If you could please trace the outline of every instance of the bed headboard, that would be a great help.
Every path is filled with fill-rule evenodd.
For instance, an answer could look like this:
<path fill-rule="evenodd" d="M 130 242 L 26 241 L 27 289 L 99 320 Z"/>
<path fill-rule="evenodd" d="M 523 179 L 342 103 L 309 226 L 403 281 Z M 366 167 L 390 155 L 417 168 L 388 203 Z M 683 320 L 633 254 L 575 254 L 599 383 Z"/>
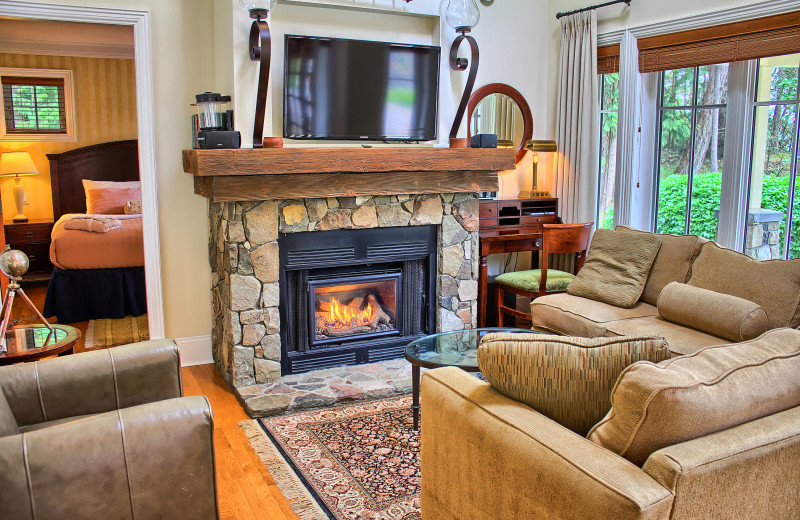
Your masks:
<path fill-rule="evenodd" d="M 124 140 L 88 146 L 57 154 L 47 154 L 50 164 L 51 184 L 54 220 L 58 220 L 64 213 L 86 213 L 86 202 L 82 179 L 114 181 L 134 181 L 139 179 L 138 140 Z"/>

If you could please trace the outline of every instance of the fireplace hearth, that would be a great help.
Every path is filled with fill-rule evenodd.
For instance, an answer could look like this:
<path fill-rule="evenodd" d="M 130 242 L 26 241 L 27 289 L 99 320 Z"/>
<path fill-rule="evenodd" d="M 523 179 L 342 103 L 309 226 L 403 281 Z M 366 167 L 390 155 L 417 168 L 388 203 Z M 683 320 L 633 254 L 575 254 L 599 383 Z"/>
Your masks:
<path fill-rule="evenodd" d="M 418 226 L 399 228 L 347 229 L 330 231 L 280 234 L 278 240 L 280 254 L 281 334 L 282 353 L 281 374 L 285 375 L 338 366 L 366 363 L 401 357 L 406 343 L 433 331 L 435 320 L 435 278 L 437 270 L 437 226 Z"/>

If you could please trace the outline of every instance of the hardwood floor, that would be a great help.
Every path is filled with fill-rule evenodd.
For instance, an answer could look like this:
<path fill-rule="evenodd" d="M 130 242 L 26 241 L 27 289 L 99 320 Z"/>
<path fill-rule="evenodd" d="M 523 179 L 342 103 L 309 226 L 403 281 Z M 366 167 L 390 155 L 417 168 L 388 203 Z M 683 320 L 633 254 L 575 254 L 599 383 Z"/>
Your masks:
<path fill-rule="evenodd" d="M 252 449 L 247 438 L 238 426 L 239 422 L 249 418 L 217 370 L 212 364 L 182 368 L 184 395 L 205 395 L 211 404 L 214 415 L 214 438 L 216 462 L 218 497 L 221 519 L 300 520 L 291 509 L 290 503 L 285 499 L 264 465 Z"/>

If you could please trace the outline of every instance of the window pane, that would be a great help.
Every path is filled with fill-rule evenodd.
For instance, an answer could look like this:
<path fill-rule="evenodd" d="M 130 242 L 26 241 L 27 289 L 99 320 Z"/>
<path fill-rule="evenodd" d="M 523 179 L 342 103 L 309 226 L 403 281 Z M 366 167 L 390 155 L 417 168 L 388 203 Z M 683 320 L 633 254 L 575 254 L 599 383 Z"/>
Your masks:
<path fill-rule="evenodd" d="M 603 74 L 602 97 L 602 104 L 601 106 L 602 110 L 613 111 L 617 111 L 618 107 L 619 89 L 618 90 L 619 76 L 618 72 L 611 74 Z"/>
<path fill-rule="evenodd" d="M 773 105 L 756 107 L 753 152 L 751 174 L 750 207 L 748 213 L 745 253 L 760 259 L 782 258 L 791 181 L 791 163 L 794 153 L 792 146 L 796 115 L 796 105 Z"/>
<path fill-rule="evenodd" d="M 728 80 L 728 64 L 715 64 L 717 65 L 701 66 L 698 70 L 698 92 L 697 105 L 711 105 L 726 104 L 727 100 Z"/>
<path fill-rule="evenodd" d="M 657 220 L 657 232 L 662 233 L 670 233 L 681 234 L 685 233 L 685 222 L 687 207 L 687 179 L 691 126 L 691 110 L 662 110 L 658 197 Z"/>
<path fill-rule="evenodd" d="M 716 239 L 721 192 L 721 177 L 725 130 L 725 109 L 698 109 L 696 117 L 696 131 L 694 157 L 694 174 L 692 178 L 690 232 L 712 240 Z"/>
<path fill-rule="evenodd" d="M 797 184 L 800 179 L 800 169 L 796 169 L 795 188 L 792 218 L 791 232 L 789 246 L 789 258 L 796 258 L 800 257 L 800 191 L 798 188 Z M 783 243 L 782 242 L 778 244 L 782 247 Z"/>
<path fill-rule="evenodd" d="M 669 70 L 664 72 L 663 106 L 688 106 L 692 104 L 693 98 L 694 68 L 679 69 Z"/>
<path fill-rule="evenodd" d="M 787 55 L 760 59 L 757 90 L 757 101 L 769 101 L 792 100 L 797 99 L 798 81 L 798 66 L 800 62 L 800 54 Z"/>
<path fill-rule="evenodd" d="M 602 98 L 600 148 L 599 180 L 598 191 L 598 208 L 597 227 L 611 229 L 613 225 L 613 199 L 615 183 L 618 103 L 619 92 L 618 87 L 619 77 L 618 73 L 602 75 Z"/>

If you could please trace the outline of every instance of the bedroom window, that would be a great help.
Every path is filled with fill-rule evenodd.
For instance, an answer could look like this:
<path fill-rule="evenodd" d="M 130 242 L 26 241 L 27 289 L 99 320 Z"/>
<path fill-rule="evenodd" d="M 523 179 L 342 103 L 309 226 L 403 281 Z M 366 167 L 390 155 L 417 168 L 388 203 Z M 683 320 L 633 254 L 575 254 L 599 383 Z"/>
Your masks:
<path fill-rule="evenodd" d="M 73 100 L 72 91 L 72 72 L 68 70 L 0 68 L 0 83 L 2 83 L 3 116 L 0 137 L 3 141 L 75 141 Z"/>

